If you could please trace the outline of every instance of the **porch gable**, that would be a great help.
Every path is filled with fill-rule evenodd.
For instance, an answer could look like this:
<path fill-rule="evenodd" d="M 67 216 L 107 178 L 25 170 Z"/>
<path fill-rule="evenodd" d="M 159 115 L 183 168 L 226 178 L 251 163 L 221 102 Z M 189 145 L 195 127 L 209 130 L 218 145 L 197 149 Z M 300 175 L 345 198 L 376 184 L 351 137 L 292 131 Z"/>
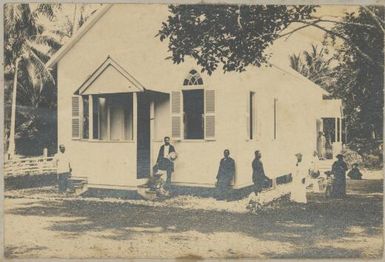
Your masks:
<path fill-rule="evenodd" d="M 132 76 L 121 66 L 114 60 L 109 56 L 108 56 L 106 60 L 100 65 L 80 87 L 75 93 L 79 95 L 106 94 L 122 93 L 137 92 L 142 92 L 146 89 Z"/>

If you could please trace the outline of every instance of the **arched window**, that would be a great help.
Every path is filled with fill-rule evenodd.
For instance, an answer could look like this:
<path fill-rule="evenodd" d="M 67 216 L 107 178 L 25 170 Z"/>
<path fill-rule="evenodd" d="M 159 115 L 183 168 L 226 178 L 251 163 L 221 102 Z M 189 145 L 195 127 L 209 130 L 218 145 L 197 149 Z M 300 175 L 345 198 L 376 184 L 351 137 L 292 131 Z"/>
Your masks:
<path fill-rule="evenodd" d="M 204 139 L 211 140 L 215 138 L 215 90 L 207 89 L 207 86 L 203 87 L 203 80 L 199 73 L 195 70 L 191 70 L 183 81 L 183 85 L 180 90 L 171 92 L 172 135 L 173 139 L 191 139 L 195 140 Z"/>
<path fill-rule="evenodd" d="M 191 85 L 203 85 L 203 81 L 199 73 L 195 70 L 191 70 L 185 79 L 183 83 L 184 86 Z"/>
<path fill-rule="evenodd" d="M 200 75 L 196 70 L 191 70 L 183 82 L 183 86 L 186 86 L 186 89 L 182 89 L 183 99 L 183 115 L 184 139 L 204 139 L 204 91 L 202 87 L 203 83 L 202 77 Z M 187 86 L 195 86 L 191 88 L 187 88 Z"/>

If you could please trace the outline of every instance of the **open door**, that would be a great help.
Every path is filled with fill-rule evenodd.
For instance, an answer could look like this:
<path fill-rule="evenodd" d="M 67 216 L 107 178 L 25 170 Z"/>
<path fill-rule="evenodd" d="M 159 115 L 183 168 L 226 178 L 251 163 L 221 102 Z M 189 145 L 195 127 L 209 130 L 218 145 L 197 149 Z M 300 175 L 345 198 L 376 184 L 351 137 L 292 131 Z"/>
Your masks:
<path fill-rule="evenodd" d="M 150 112 L 150 98 L 148 94 L 141 92 L 137 94 L 137 155 L 137 179 L 150 177 L 151 167 L 151 135 Z"/>

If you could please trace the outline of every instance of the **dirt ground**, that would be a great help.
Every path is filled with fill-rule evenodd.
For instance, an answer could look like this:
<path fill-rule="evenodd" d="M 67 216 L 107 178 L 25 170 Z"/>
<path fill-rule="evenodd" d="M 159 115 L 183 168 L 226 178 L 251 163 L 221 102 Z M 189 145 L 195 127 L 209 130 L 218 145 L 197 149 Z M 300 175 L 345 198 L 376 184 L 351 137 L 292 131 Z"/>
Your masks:
<path fill-rule="evenodd" d="M 383 235 L 383 180 L 379 179 L 357 181 L 348 181 L 348 197 L 343 200 L 329 200 L 318 194 L 308 194 L 309 203 L 305 206 L 289 204 L 270 209 L 261 214 L 249 214 L 245 208 L 245 200 L 228 202 L 190 196 L 181 196 L 162 202 L 153 202 L 141 200 L 126 200 L 110 198 L 88 198 L 62 197 L 53 192 L 52 188 L 5 191 L 5 256 L 11 258 L 157 258 L 240 258 L 378 258 L 382 256 Z"/>

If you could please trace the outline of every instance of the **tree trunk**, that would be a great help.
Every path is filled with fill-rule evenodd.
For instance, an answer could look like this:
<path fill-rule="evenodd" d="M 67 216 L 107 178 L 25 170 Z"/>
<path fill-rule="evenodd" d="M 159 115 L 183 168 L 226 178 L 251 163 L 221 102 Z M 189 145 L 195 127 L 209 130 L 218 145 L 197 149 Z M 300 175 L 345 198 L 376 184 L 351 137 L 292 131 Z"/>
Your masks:
<path fill-rule="evenodd" d="M 18 69 L 20 58 L 17 58 L 15 62 L 15 67 L 12 96 L 11 116 L 11 122 L 9 140 L 8 154 L 8 158 L 12 158 L 15 154 L 16 153 L 15 146 L 15 133 L 16 113 L 16 109 L 17 89 L 17 81 L 18 81 L 17 77 L 18 73 Z"/>
<path fill-rule="evenodd" d="M 72 28 L 71 37 L 75 34 L 78 29 L 78 9 L 77 11 L 78 7 L 76 3 L 74 6 L 73 22 Z"/>

